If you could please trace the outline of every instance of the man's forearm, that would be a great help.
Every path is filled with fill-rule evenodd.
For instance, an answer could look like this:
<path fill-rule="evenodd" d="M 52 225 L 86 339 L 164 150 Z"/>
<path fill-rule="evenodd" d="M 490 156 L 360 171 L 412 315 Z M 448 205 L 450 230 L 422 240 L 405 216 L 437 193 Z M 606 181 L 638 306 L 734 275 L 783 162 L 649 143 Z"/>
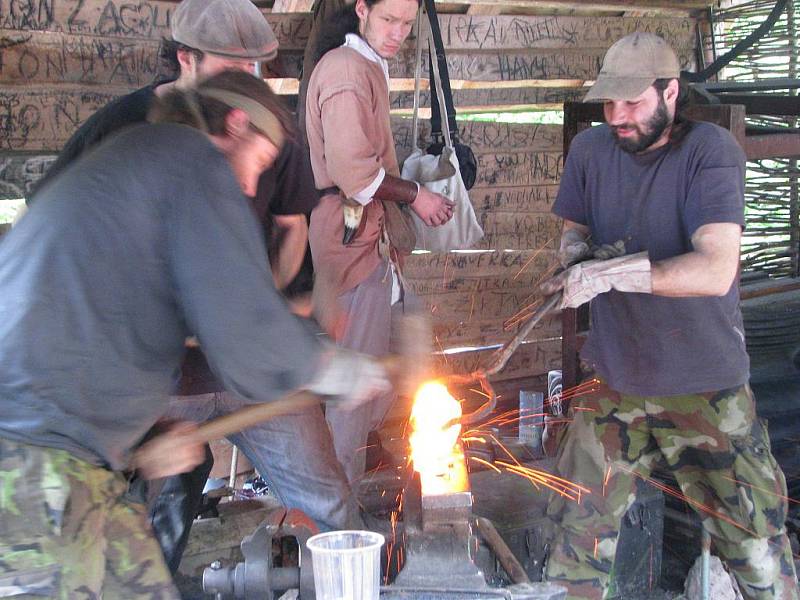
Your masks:
<path fill-rule="evenodd" d="M 740 226 L 733 223 L 719 223 L 702 226 L 692 237 L 693 251 L 675 257 L 652 263 L 652 294 L 671 297 L 695 297 L 722 296 L 726 294 L 735 280 L 739 262 L 739 245 L 741 234 Z"/>
<path fill-rule="evenodd" d="M 695 252 L 692 252 L 653 263 L 651 268 L 653 295 L 672 297 L 697 297 L 722 296 L 727 293 L 734 280 L 735 270 L 732 276 L 729 269 L 720 267 L 714 257 Z"/>
<path fill-rule="evenodd" d="M 308 228 L 305 215 L 275 215 L 275 224 L 280 231 L 280 243 L 277 256 L 272 266 L 273 276 L 276 288 L 280 290 L 288 286 L 298 273 L 302 265 L 308 240 Z"/>

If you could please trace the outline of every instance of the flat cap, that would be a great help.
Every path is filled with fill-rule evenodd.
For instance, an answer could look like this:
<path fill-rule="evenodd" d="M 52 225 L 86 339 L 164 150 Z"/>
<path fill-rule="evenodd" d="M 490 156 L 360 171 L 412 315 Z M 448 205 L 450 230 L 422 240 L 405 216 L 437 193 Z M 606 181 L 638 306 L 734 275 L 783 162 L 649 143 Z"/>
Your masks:
<path fill-rule="evenodd" d="M 265 17 L 250 0 L 183 0 L 171 16 L 171 34 L 173 40 L 189 47 L 209 53 L 227 57 L 257 60 L 271 60 L 277 55 L 278 43 L 275 35 Z"/>

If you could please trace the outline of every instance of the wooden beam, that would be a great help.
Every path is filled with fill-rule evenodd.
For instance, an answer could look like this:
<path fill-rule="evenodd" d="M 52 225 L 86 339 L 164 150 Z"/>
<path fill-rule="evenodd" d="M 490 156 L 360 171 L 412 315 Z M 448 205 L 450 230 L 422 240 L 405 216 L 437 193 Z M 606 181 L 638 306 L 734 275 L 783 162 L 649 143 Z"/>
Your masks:
<path fill-rule="evenodd" d="M 76 34 L 83 34 L 141 39 L 158 39 L 169 33 L 170 18 L 176 4 L 160 0 L 144 1 L 135 3 L 124 0 L 39 0 L 31 1 L 9 0 L 0 0 L 0 27 L 22 31 L 49 31 Z"/>
<path fill-rule="evenodd" d="M 102 106 L 119 96 L 129 92 L 131 88 L 99 86 L 87 88 L 78 85 L 64 85 L 54 88 L 47 86 L 6 86 L 0 92 L 0 104 L 4 135 L 0 137 L 0 150 L 37 151 L 58 151 L 81 123 Z M 479 152 L 494 152 L 514 148 L 519 151 L 524 150 L 557 151 L 560 143 L 560 127 L 555 125 L 524 125 L 500 123 L 460 122 L 460 133 L 462 140 L 471 145 Z M 400 155 L 404 156 L 411 151 L 410 133 L 411 124 L 409 119 L 393 118 L 393 128 Z M 429 135 L 427 123 L 423 123 L 421 129 L 421 143 L 426 143 Z"/>
<path fill-rule="evenodd" d="M 0 28 L 0 36 L 8 41 L 2 55 L 0 82 L 8 84 L 53 83 L 80 83 L 90 85 L 125 84 L 135 87 L 150 81 L 158 71 L 157 42 L 128 40 L 49 32 L 20 32 Z M 545 49 L 512 51 L 500 50 L 477 52 L 467 51 L 453 51 L 447 54 L 448 69 L 453 80 L 463 80 L 463 88 L 483 81 L 482 87 L 500 84 L 512 86 L 546 84 L 561 87 L 573 85 L 580 86 L 594 79 L 599 71 L 605 49 Z M 296 78 L 301 73 L 303 54 L 296 50 L 280 50 L 277 59 L 269 64 L 269 70 L 275 77 Z M 414 67 L 412 50 L 405 50 L 389 63 L 390 77 L 412 81 Z M 678 49 L 684 68 L 692 68 L 693 53 L 692 49 Z M 428 78 L 426 62 L 422 75 Z"/>
<path fill-rule="evenodd" d="M 744 149 L 748 160 L 755 160 L 782 157 L 780 158 L 796 157 L 800 157 L 800 133 L 793 132 L 791 133 L 774 133 L 758 135 L 749 135 L 745 137 Z"/>
<path fill-rule="evenodd" d="M 158 71 L 157 41 L 124 39 L 88 35 L 33 31 L 23 32 L 0 28 L 0 39 L 4 40 L 0 63 L 0 83 L 21 85 L 50 84 L 110 85 L 139 87 L 153 80 Z"/>
<path fill-rule="evenodd" d="M 457 53 L 453 52 L 447 54 L 447 64 L 451 78 L 473 82 L 516 82 L 522 80 L 580 80 L 579 86 L 586 81 L 595 79 L 599 71 L 606 49 L 587 49 L 552 50 L 548 49 L 522 51 L 502 51 Z M 413 51 L 402 51 L 397 57 L 389 62 L 390 77 L 407 78 L 413 77 Z M 691 70 L 694 65 L 693 49 L 676 49 L 683 69 Z M 427 63 L 424 63 L 423 76 L 427 78 Z"/>
<path fill-rule="evenodd" d="M 0 150 L 41 151 L 57 152 L 80 125 L 97 110 L 120 95 L 128 92 L 131 88 L 119 88 L 109 87 L 87 88 L 76 85 L 65 85 L 56 88 L 37 86 L 4 86 L 0 91 L 0 110 L 3 135 L 0 135 Z"/>
<path fill-rule="evenodd" d="M 619 38 L 636 31 L 657 32 L 677 48 L 692 48 L 695 44 L 693 19 L 679 18 L 628 18 L 596 16 L 592 17 L 544 16 L 478 16 L 468 15 L 439 15 L 444 45 L 447 50 L 490 50 L 553 49 L 607 48 Z"/>
<path fill-rule="evenodd" d="M 709 122 L 716 124 L 730 131 L 742 148 L 746 148 L 745 135 L 745 107 L 740 105 L 732 105 L 720 104 L 718 105 L 694 105 L 687 108 L 686 113 L 687 117 L 691 119 Z"/>
<path fill-rule="evenodd" d="M 500 15 L 503 8 L 502 6 L 484 5 L 475 3 L 470 5 L 467 10 L 467 15 L 478 16 L 491 16 Z"/>
<path fill-rule="evenodd" d="M 712 0 L 611 0 L 607 3 L 575 0 L 446 0 L 447 4 L 457 5 L 462 4 L 470 5 L 474 4 L 495 5 L 506 7 L 536 8 L 540 10 L 577 10 L 603 12 L 624 12 L 628 10 L 649 10 L 656 11 L 660 14 L 667 14 L 681 16 L 685 16 L 714 4 Z"/>
<path fill-rule="evenodd" d="M 634 31 L 650 31 L 658 33 L 677 47 L 693 47 L 694 19 L 651 17 L 645 18 L 545 16 L 457 15 L 440 14 L 440 21 L 446 50 L 526 49 L 541 48 L 608 48 L 616 39 Z M 18 31 L 44 31 L 115 38 L 158 40 L 169 35 L 169 23 L 176 3 L 163 0 L 145 0 L 134 5 L 123 0 L 39 0 L 35 2 L 21 2 L 17 0 L 0 0 L 0 27 Z M 304 51 L 311 26 L 311 13 L 290 13 L 264 12 L 275 33 L 282 50 Z M 409 40 L 406 47 L 413 48 L 415 40 Z M 309 0 L 286 0 L 304 2 Z"/>

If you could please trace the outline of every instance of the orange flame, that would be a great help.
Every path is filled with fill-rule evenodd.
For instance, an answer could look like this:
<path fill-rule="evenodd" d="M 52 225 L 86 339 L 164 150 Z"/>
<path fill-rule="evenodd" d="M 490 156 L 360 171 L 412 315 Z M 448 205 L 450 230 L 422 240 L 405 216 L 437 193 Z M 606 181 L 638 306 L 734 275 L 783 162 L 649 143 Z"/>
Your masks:
<path fill-rule="evenodd" d="M 416 394 L 410 420 L 413 431 L 410 436 L 411 458 L 414 468 L 420 475 L 422 495 L 435 495 L 469 490 L 465 459 L 459 440 L 461 429 L 460 419 L 462 414 L 461 405 L 448 391 L 443 384 L 436 382 L 428 382 L 423 385 Z"/>

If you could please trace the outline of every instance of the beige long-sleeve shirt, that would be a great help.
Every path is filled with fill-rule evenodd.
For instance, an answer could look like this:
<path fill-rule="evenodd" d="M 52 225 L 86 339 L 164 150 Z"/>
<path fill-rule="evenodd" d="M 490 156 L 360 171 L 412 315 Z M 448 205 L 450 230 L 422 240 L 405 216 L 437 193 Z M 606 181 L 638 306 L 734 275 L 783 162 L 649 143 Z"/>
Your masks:
<path fill-rule="evenodd" d="M 316 66 L 309 82 L 306 110 L 306 125 L 315 184 L 318 189 L 337 186 L 345 196 L 350 197 L 370 186 L 382 167 L 389 175 L 400 177 L 389 117 L 389 94 L 385 75 L 380 65 L 369 60 L 351 48 L 341 47 L 328 52 Z M 362 227 L 356 238 L 347 246 L 342 244 L 344 228 L 340 195 L 327 194 L 312 213 L 309 236 L 315 270 L 334 284 L 340 293 L 353 288 L 371 274 L 381 261 L 378 250 L 384 214 L 381 202 L 372 201 L 365 206 Z"/>

